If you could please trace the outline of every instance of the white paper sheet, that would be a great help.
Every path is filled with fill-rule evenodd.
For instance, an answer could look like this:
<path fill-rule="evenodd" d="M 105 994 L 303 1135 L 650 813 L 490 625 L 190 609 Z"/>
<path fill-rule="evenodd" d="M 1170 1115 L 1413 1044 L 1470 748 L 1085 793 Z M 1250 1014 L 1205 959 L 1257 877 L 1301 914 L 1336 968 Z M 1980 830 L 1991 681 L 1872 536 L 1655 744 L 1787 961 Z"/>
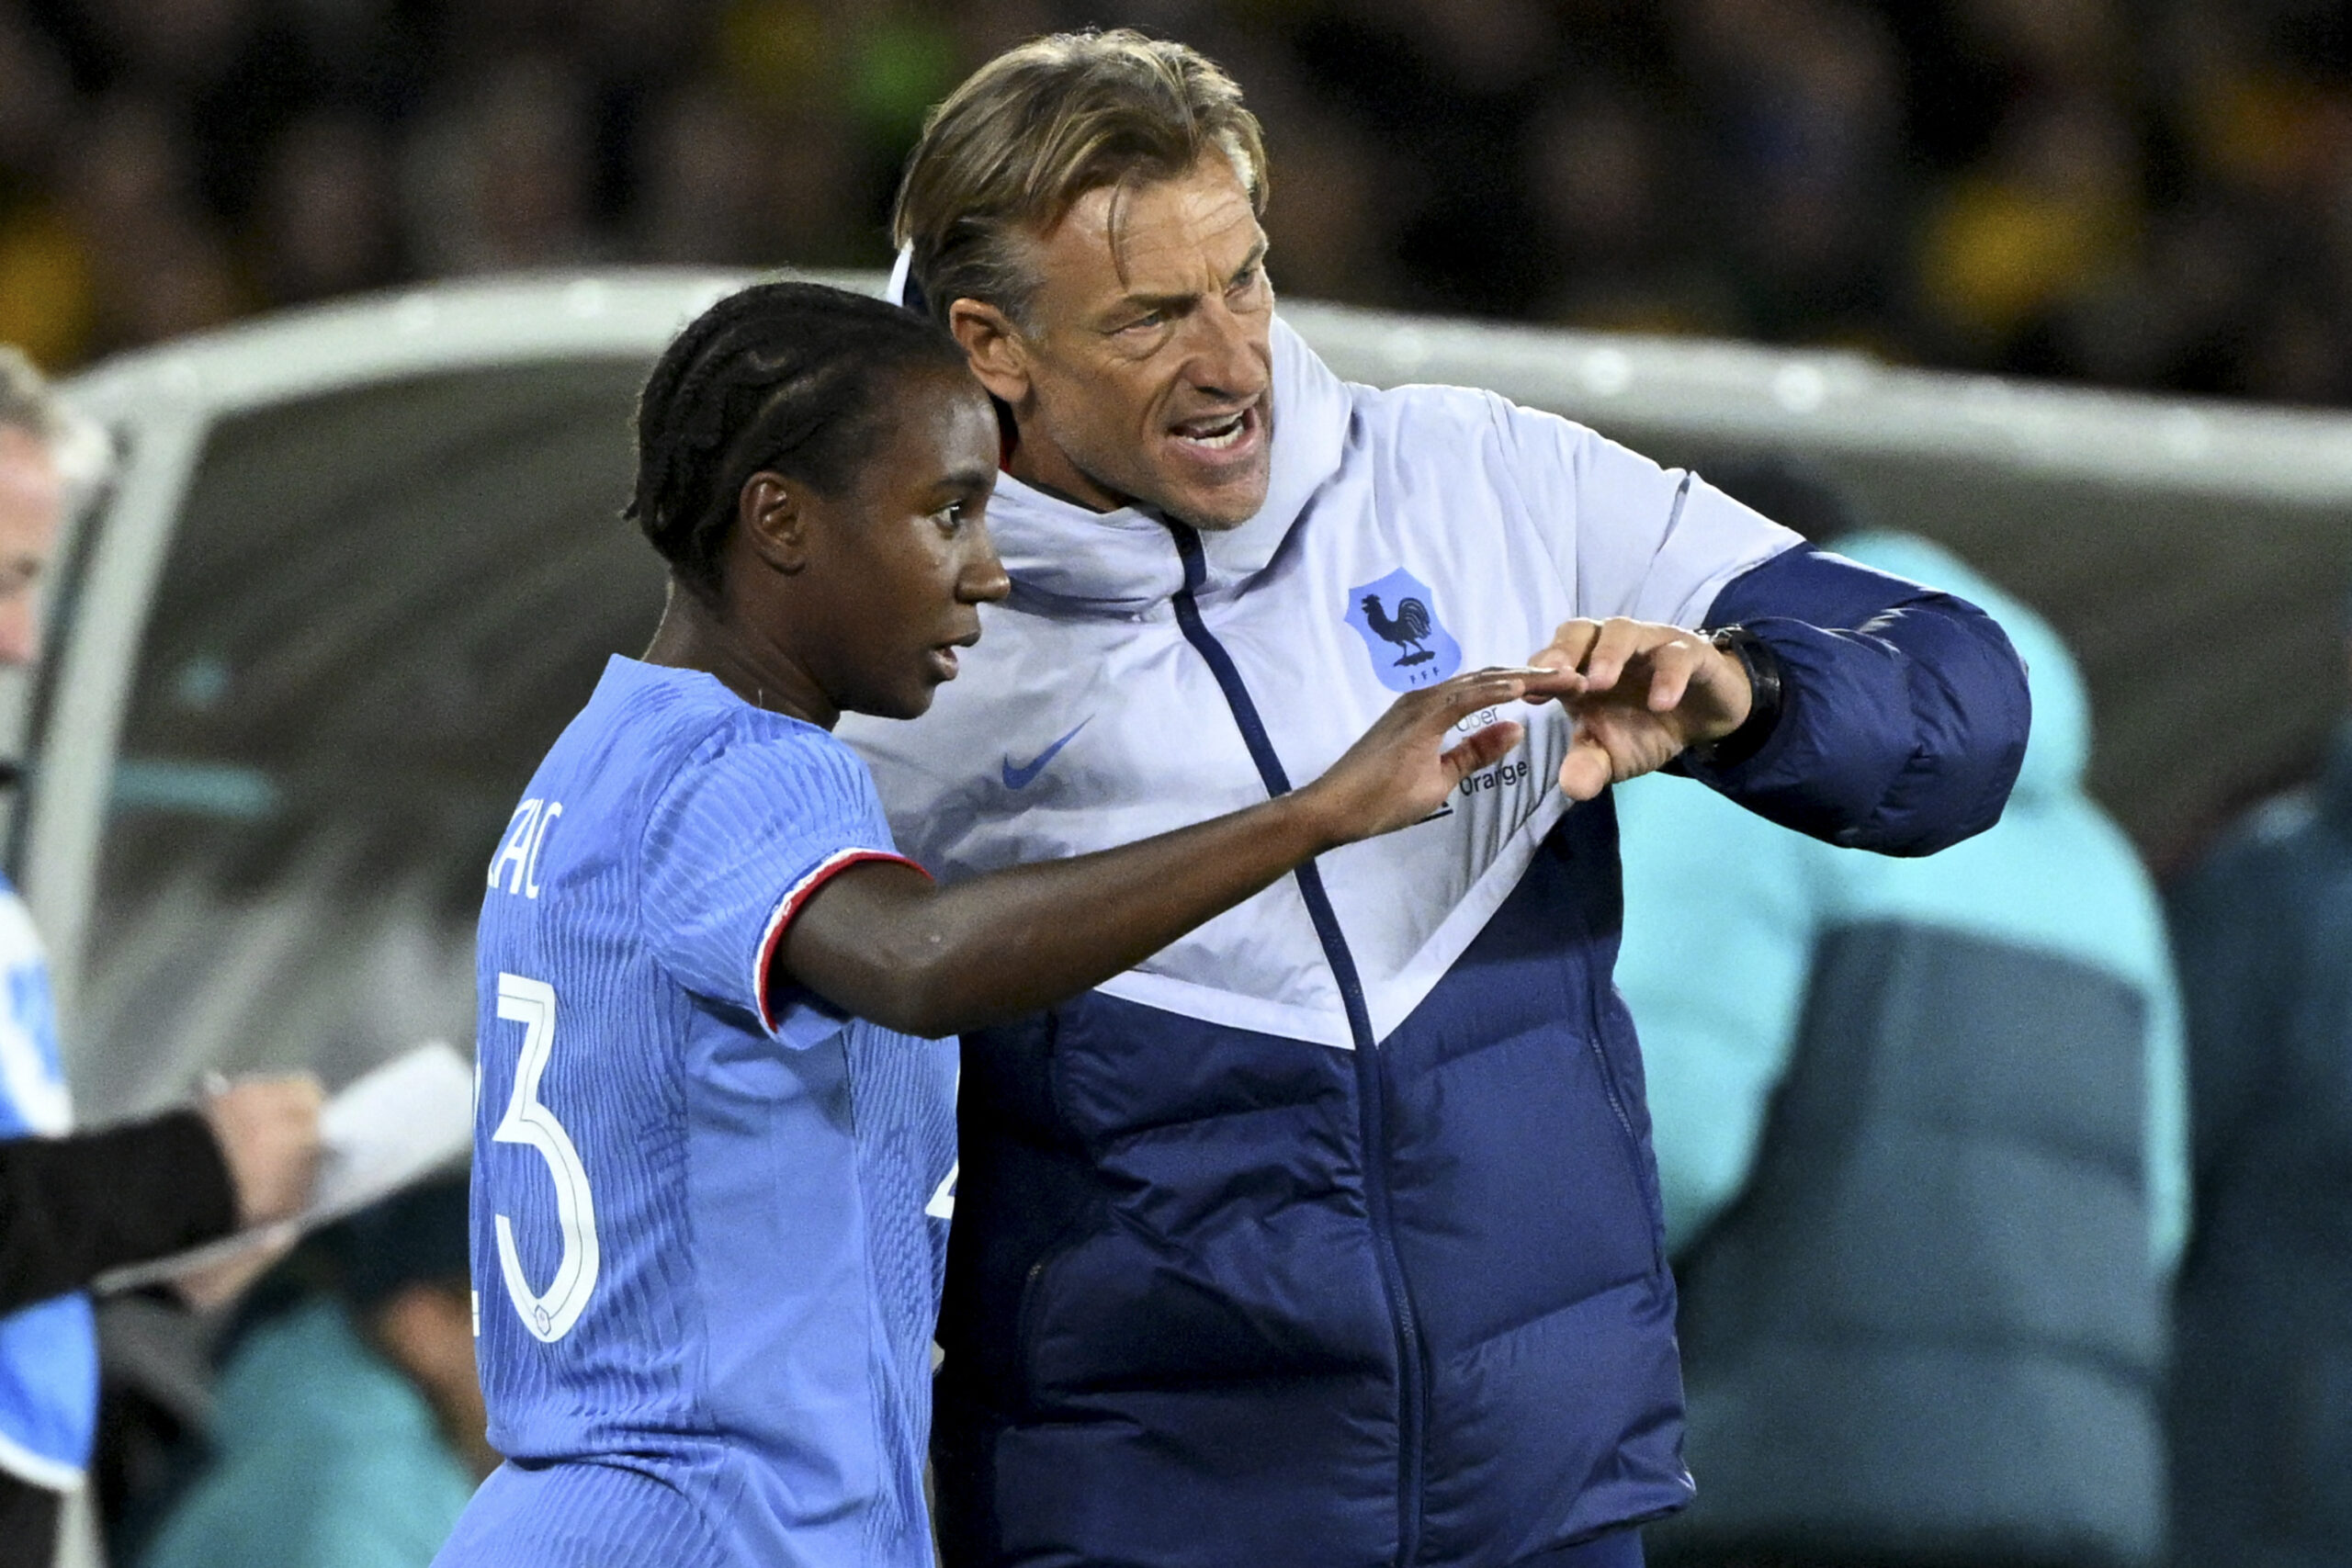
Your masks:
<path fill-rule="evenodd" d="M 94 1289 L 105 1294 L 155 1283 L 322 1226 L 408 1187 L 464 1155 L 471 1141 L 473 1072 L 463 1056 L 447 1042 L 432 1041 L 419 1045 L 356 1079 L 327 1102 L 321 1114 L 322 1156 L 310 1205 L 294 1219 L 246 1231 L 168 1258 L 110 1270 L 95 1280 Z"/>

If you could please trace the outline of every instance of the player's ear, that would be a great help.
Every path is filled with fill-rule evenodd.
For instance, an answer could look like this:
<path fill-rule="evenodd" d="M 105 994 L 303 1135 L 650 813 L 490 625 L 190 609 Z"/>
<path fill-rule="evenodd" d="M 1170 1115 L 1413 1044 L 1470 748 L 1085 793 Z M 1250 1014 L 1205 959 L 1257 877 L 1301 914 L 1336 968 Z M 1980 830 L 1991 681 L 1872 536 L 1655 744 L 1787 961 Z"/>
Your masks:
<path fill-rule="evenodd" d="M 1024 343 L 1016 326 L 1003 311 L 992 305 L 969 298 L 959 298 L 950 306 L 948 328 L 965 350 L 976 377 L 993 396 L 1016 409 L 1023 403 L 1031 386 Z"/>
<path fill-rule="evenodd" d="M 808 557 L 810 514 L 803 486 L 776 473 L 763 470 L 749 477 L 739 495 L 737 527 L 753 554 L 769 568 L 787 575 L 796 574 L 806 566 Z"/>

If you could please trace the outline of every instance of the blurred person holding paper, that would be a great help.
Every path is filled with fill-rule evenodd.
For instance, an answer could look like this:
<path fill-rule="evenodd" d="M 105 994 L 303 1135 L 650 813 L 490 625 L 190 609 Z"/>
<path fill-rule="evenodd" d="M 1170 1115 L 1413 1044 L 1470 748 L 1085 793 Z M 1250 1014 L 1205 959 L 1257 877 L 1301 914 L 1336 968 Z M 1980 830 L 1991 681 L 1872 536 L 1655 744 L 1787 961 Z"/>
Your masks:
<path fill-rule="evenodd" d="M 58 1045 L 45 957 L 22 901 L 0 877 L 0 1568 L 50 1562 L 63 1498 L 82 1486 L 95 1433 L 98 1360 L 91 1305 L 82 1289 L 106 1269 L 163 1256 L 297 1213 L 306 1201 L 318 1156 L 319 1085 L 307 1076 L 245 1082 L 209 1095 L 202 1105 L 140 1122 L 69 1135 L 73 1117 Z M 21 352 L 0 344 L 0 665 L 28 665 L 40 653 L 39 587 L 65 511 L 70 452 L 92 440 L 70 419 Z"/>

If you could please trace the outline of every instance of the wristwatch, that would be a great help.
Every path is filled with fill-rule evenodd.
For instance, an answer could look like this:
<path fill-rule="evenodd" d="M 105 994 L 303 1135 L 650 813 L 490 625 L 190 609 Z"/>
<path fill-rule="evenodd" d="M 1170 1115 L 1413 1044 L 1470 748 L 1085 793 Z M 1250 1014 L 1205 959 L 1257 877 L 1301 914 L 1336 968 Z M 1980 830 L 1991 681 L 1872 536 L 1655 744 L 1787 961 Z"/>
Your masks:
<path fill-rule="evenodd" d="M 1737 728 L 1712 742 L 1687 749 L 1686 754 L 1692 762 L 1718 772 L 1744 762 L 1760 750 L 1777 726 L 1785 700 L 1781 664 L 1769 644 L 1746 626 L 1735 624 L 1716 629 L 1708 637 L 1713 647 L 1738 659 L 1747 676 L 1751 695 L 1750 712 Z"/>

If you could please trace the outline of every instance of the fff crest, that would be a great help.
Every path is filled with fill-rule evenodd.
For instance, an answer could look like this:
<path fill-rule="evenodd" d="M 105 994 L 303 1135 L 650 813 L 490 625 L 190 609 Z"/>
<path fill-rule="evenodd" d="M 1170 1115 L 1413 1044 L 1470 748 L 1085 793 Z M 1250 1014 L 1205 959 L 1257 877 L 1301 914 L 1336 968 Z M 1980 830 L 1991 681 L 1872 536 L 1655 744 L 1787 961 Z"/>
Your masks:
<path fill-rule="evenodd" d="M 1401 693 L 1438 682 L 1455 673 L 1463 662 L 1459 643 L 1439 620 L 1434 596 L 1427 585 L 1401 568 L 1374 581 L 1350 589 L 1346 620 L 1363 638 L 1378 679 L 1390 690 Z"/>

